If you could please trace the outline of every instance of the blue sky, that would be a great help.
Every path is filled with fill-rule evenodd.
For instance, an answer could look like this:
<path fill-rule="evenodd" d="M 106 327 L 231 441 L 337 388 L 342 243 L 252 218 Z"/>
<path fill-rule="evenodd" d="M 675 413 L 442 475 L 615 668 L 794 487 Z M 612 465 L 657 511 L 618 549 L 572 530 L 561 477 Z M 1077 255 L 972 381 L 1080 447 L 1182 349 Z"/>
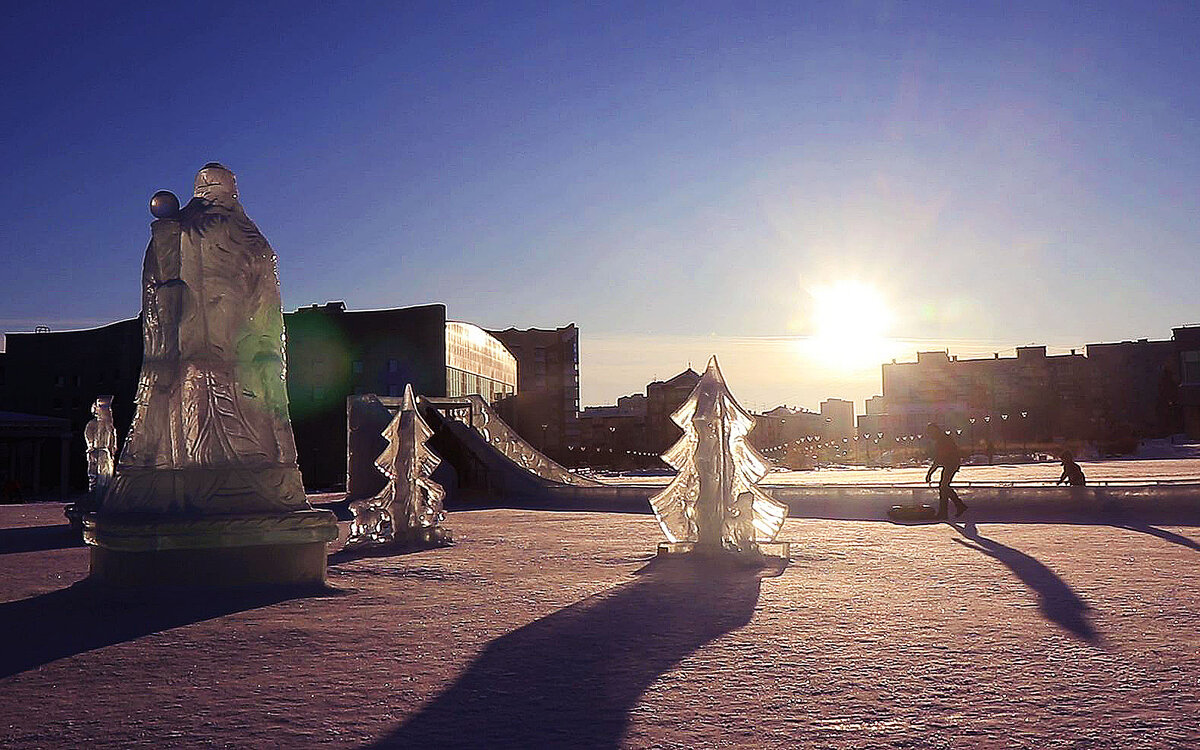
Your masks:
<path fill-rule="evenodd" d="M 147 5 L 9 3 L 2 11 L 0 153 L 7 177 L 0 185 L 0 330 L 80 327 L 135 315 L 151 193 L 166 187 L 186 199 L 196 169 L 214 159 L 237 171 L 244 206 L 277 249 L 286 308 L 338 298 L 360 309 L 445 301 L 451 316 L 490 327 L 580 325 L 584 403 L 603 403 L 718 354 L 731 386 L 748 403 L 815 405 L 828 395 L 860 400 L 878 391 L 878 363 L 842 363 L 807 350 L 814 329 L 813 289 L 849 279 L 873 288 L 888 309 L 888 355 L 946 347 L 966 353 L 1037 342 L 1060 348 L 1134 337 L 1169 337 L 1171 326 L 1200 321 L 1200 216 L 1196 209 L 1200 168 L 1200 7 L 1194 4 L 908 3 L 761 3 L 461 4 L 429 3 Z"/>

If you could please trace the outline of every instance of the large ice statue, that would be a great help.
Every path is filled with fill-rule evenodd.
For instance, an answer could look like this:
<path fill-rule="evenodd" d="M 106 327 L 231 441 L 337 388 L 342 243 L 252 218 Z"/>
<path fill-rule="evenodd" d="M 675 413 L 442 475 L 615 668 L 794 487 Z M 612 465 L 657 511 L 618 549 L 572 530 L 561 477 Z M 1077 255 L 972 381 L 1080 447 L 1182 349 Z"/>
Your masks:
<path fill-rule="evenodd" d="M 105 512 L 260 512 L 307 508 L 288 413 L 284 351 L 284 330 L 275 254 L 263 235 L 242 209 L 233 172 L 212 162 L 197 174 L 193 199 L 173 218 L 154 222 L 142 272 L 144 358 L 136 399 L 136 413 L 120 458 L 115 483 L 103 503 Z"/>
<path fill-rule="evenodd" d="M 83 518 L 84 538 L 91 547 L 91 578 L 99 583 L 133 587 L 322 583 L 326 575 L 326 542 L 337 537 L 336 520 L 330 512 L 312 510 L 305 497 L 288 413 L 284 329 L 275 253 L 240 205 L 234 173 L 220 164 L 209 163 L 196 176 L 193 199 L 181 210 L 175 195 L 162 190 L 151 199 L 151 241 L 145 255 L 141 281 L 144 357 L 136 397 L 136 411 L 110 486 L 97 512 Z"/>
<path fill-rule="evenodd" d="M 775 539 L 787 515 L 787 508 L 767 495 L 755 485 L 769 472 L 767 461 L 746 441 L 755 419 L 740 407 L 726 386 L 714 355 L 690 396 L 671 417 L 684 431 L 683 437 L 661 457 L 679 472 L 665 489 L 650 498 L 650 503 L 663 531 L 671 544 L 666 546 L 671 551 L 727 551 L 750 554 L 759 551 L 761 544 Z"/>
<path fill-rule="evenodd" d="M 376 459 L 375 464 L 388 480 L 385 486 L 376 496 L 351 502 L 350 508 L 354 515 L 346 546 L 397 541 L 442 544 L 450 541 L 450 534 L 441 524 L 445 517 L 443 510 L 444 489 L 430 477 L 441 461 L 425 444 L 433 432 L 419 415 L 411 385 L 406 385 L 401 408 L 382 433 L 389 445 Z"/>
<path fill-rule="evenodd" d="M 92 405 L 91 410 L 94 418 L 85 425 L 84 435 L 86 450 L 88 485 L 93 505 L 98 505 L 111 482 L 114 470 L 114 458 L 117 447 L 117 438 L 112 413 L 112 396 L 99 396 Z"/>

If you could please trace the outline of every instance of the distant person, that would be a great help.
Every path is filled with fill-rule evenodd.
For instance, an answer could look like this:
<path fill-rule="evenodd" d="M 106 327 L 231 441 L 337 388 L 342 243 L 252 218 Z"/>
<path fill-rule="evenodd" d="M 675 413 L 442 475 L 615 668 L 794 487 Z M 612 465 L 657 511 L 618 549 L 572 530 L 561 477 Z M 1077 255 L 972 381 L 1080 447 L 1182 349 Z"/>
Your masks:
<path fill-rule="evenodd" d="M 933 442 L 933 459 L 925 479 L 927 483 L 931 482 L 934 471 L 940 467 L 942 471 L 939 480 L 939 505 L 937 519 L 948 520 L 948 501 L 952 499 L 956 507 L 956 517 L 962 515 L 968 508 L 949 484 L 960 466 L 960 453 L 956 444 L 938 424 L 930 423 L 925 430 Z"/>
<path fill-rule="evenodd" d="M 1063 473 L 1056 483 L 1056 485 L 1062 484 L 1065 480 L 1070 486 L 1082 486 L 1086 485 L 1086 479 L 1082 469 L 1079 464 L 1075 462 L 1073 454 L 1070 450 L 1064 450 L 1061 454 Z"/>

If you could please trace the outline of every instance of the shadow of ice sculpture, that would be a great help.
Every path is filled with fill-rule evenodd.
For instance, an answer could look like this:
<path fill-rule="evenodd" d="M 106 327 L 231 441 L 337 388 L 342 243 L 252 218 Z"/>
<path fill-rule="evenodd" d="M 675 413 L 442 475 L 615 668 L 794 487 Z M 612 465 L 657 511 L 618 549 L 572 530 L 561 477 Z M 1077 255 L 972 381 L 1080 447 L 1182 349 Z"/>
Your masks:
<path fill-rule="evenodd" d="M 387 479 L 385 487 L 375 496 L 350 502 L 353 517 L 346 546 L 400 542 L 444 544 L 452 540 L 448 530 L 440 526 L 445 517 L 443 509 L 444 489 L 429 477 L 442 461 L 425 444 L 433 433 L 417 412 L 416 402 L 410 384 L 405 389 L 402 406 L 382 434 L 389 445 L 374 463 Z"/>
<path fill-rule="evenodd" d="M 650 498 L 650 504 L 669 542 L 659 547 L 660 555 L 686 552 L 725 551 L 752 555 L 770 551 L 763 546 L 776 538 L 787 515 L 787 507 L 771 498 L 755 485 L 770 471 L 767 462 L 745 439 L 754 425 L 754 418 L 740 407 L 728 389 L 714 355 L 691 395 L 671 417 L 684 431 L 684 436 L 661 457 L 679 472 L 667 487 Z M 786 545 L 781 544 L 782 557 L 787 557 Z"/>
<path fill-rule="evenodd" d="M 112 480 L 114 469 L 114 458 L 117 448 L 117 438 L 112 413 L 112 396 L 98 396 L 90 409 L 94 418 L 85 425 L 84 436 L 85 440 L 89 497 L 89 504 L 93 508 L 98 506 Z"/>

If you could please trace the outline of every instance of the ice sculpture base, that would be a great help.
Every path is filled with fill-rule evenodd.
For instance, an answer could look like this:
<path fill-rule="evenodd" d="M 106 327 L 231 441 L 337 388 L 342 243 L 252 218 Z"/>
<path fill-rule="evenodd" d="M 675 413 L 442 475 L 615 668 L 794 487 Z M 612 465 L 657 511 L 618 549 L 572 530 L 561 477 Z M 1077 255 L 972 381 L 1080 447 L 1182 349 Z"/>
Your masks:
<path fill-rule="evenodd" d="M 90 546 L 90 582 L 117 589 L 220 588 L 247 586 L 324 585 L 326 574 L 326 544 L 338 536 L 336 517 L 326 510 L 303 510 L 286 513 L 197 517 L 149 514 L 87 514 L 83 520 L 84 541 Z"/>
<path fill-rule="evenodd" d="M 723 548 L 701 546 L 694 542 L 663 542 L 658 545 L 657 552 L 658 557 L 675 557 L 696 554 L 706 554 L 727 555 L 752 559 L 757 556 L 779 558 L 786 560 L 790 558 L 790 542 L 776 542 L 755 542 L 753 551 L 741 553 Z"/>
<path fill-rule="evenodd" d="M 358 554 L 368 550 L 381 556 L 394 553 L 453 546 L 454 542 L 453 536 L 449 529 L 439 526 L 408 529 L 403 529 L 391 539 L 377 541 L 371 540 L 362 540 L 355 543 L 350 543 L 353 521 L 344 521 L 338 520 L 338 537 L 328 543 L 328 554 L 343 552 Z"/>
<path fill-rule="evenodd" d="M 296 464 L 270 464 L 262 466 L 247 466 L 214 468 L 161 469 L 155 468 L 121 468 L 100 507 L 105 512 L 122 514 L 133 513 L 192 514 L 196 515 L 261 513 L 266 514 L 294 512 L 308 507 L 301 476 Z"/>

